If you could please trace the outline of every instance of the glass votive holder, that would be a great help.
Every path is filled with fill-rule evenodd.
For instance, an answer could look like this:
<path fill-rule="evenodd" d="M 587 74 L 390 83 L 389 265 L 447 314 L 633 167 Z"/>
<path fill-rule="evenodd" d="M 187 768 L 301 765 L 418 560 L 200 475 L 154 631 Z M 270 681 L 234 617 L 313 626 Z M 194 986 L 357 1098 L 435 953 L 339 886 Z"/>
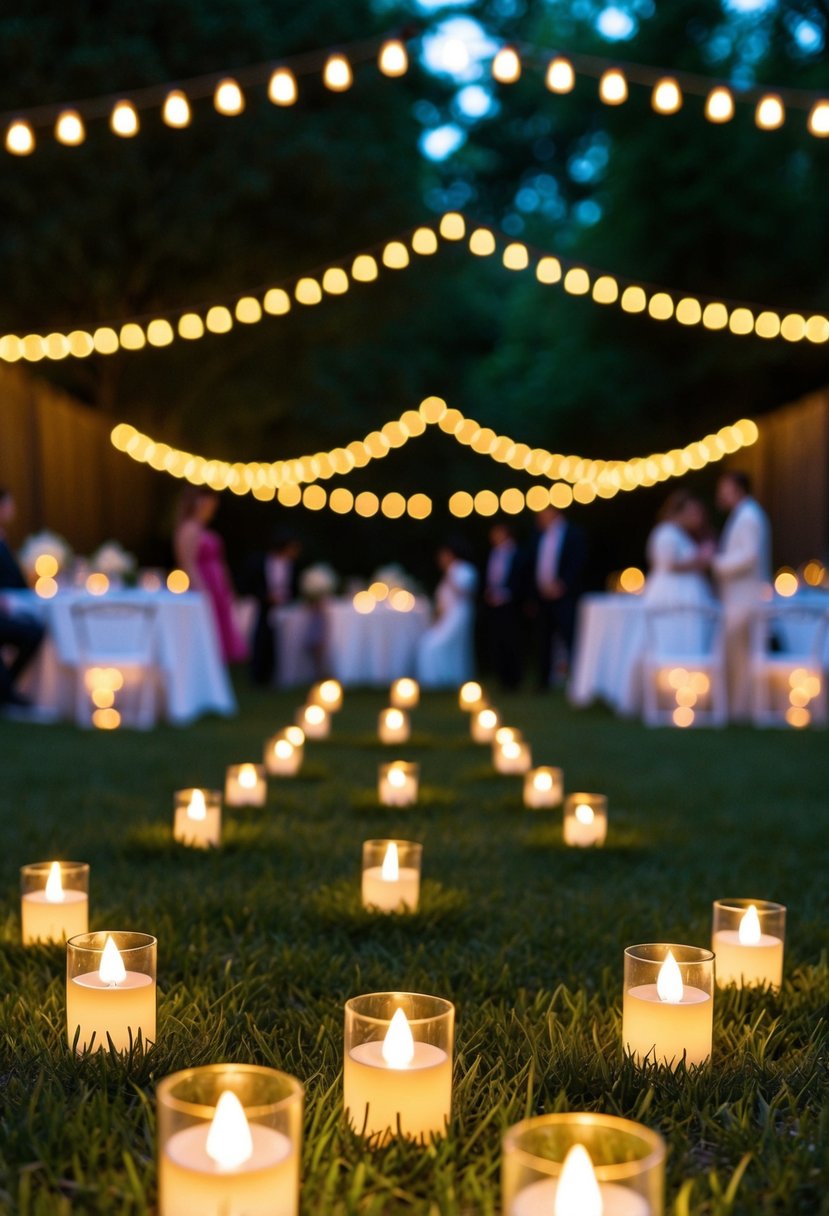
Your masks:
<path fill-rule="evenodd" d="M 268 776 L 293 777 L 297 775 L 301 769 L 304 757 L 304 732 L 303 742 L 298 745 L 287 736 L 286 732 L 282 731 L 267 740 L 264 749 L 264 764 Z"/>
<path fill-rule="evenodd" d="M 586 1216 L 601 1213 L 605 1216 L 663 1216 L 664 1204 L 666 1146 L 662 1138 L 649 1128 L 629 1120 L 605 1114 L 579 1112 L 541 1115 L 524 1120 L 507 1130 L 502 1143 L 502 1209 L 505 1216 Z"/>
<path fill-rule="evenodd" d="M 222 804 L 220 791 L 196 788 L 175 791 L 174 800 L 173 838 L 183 845 L 199 848 L 218 847 L 221 842 L 221 818 Z"/>
<path fill-rule="evenodd" d="M 250 806 L 261 807 L 265 805 L 267 796 L 267 785 L 264 764 L 244 763 L 227 767 L 224 798 L 227 806 L 238 807 Z"/>
<path fill-rule="evenodd" d="M 302 729 L 306 738 L 316 740 L 327 739 L 331 734 L 331 716 L 326 708 L 318 704 L 307 704 L 297 711 L 295 719 L 296 725 Z"/>
<path fill-rule="evenodd" d="M 607 808 L 607 798 L 602 794 L 579 793 L 569 794 L 565 802 L 563 824 L 563 836 L 565 845 L 576 847 L 600 846 L 605 843 L 608 825 Z"/>
<path fill-rule="evenodd" d="M 159 1216 L 233 1216 L 297 1216 L 299 1208 L 300 1167 L 304 1095 L 303 1084 L 289 1075 L 266 1067 L 243 1064 L 216 1064 L 174 1073 L 160 1081 L 157 1091 Z"/>
<path fill-rule="evenodd" d="M 441 998 L 416 993 L 386 992 L 354 997 L 345 1004 L 344 1053 L 344 1105 L 349 1123 L 356 1132 L 380 1145 L 399 1135 L 427 1144 L 432 1136 L 444 1136 L 451 1114 L 455 1006 Z"/>
<path fill-rule="evenodd" d="M 473 742 L 483 744 L 492 744 L 496 731 L 500 724 L 500 719 L 497 711 L 491 707 L 487 706 L 472 711 L 470 715 L 470 732 Z"/>
<path fill-rule="evenodd" d="M 394 912 L 416 911 L 419 902 L 422 856 L 422 844 L 403 840 L 375 839 L 363 842 L 362 861 L 362 902 L 364 908 L 387 913 Z"/>
<path fill-rule="evenodd" d="M 739 987 L 766 986 L 778 991 L 782 983 L 786 921 L 786 909 L 784 905 L 769 901 L 745 899 L 721 899 L 713 903 L 712 949 L 716 957 L 716 980 L 719 985 L 734 983 Z"/>
<path fill-rule="evenodd" d="M 460 709 L 466 712 L 471 712 L 479 708 L 483 707 L 484 697 L 482 686 L 477 681 L 468 681 L 462 685 L 459 691 L 459 705 Z"/>
<path fill-rule="evenodd" d="M 561 804 L 563 796 L 563 772 L 559 767 L 541 766 L 529 770 L 525 775 L 523 794 L 524 805 L 531 809 L 544 809 L 556 807 Z"/>
<path fill-rule="evenodd" d="M 652 943 L 627 947 L 624 956 L 623 1047 L 638 1064 L 656 1062 L 674 1068 L 684 1059 L 687 1066 L 705 1064 L 712 1053 L 714 990 L 714 954 L 708 949 L 685 945 Z"/>
<path fill-rule="evenodd" d="M 382 805 L 403 807 L 415 805 L 418 799 L 419 789 L 419 764 L 401 761 L 395 761 L 388 764 L 380 764 L 378 772 L 378 800 Z"/>
<path fill-rule="evenodd" d="M 156 1040 L 156 985 L 157 939 L 144 933 L 125 931 L 100 931 L 78 935 L 67 942 L 66 1012 L 68 1045 L 78 1051 L 114 1049 L 119 1052 L 128 1050 L 141 1039 L 145 1048 Z"/>
<path fill-rule="evenodd" d="M 21 867 L 21 939 L 24 946 L 40 943 L 61 943 L 73 936 L 88 932 L 88 909 L 89 865 L 85 863 L 66 861 L 32 863 Z"/>
<path fill-rule="evenodd" d="M 420 700 L 420 688 L 418 682 L 412 678 L 404 677 L 394 681 L 391 686 L 390 693 L 390 705 L 395 708 L 409 710 L 416 708 Z"/>
<path fill-rule="evenodd" d="M 327 679 L 313 686 L 308 697 L 308 704 L 317 704 L 326 709 L 329 714 L 337 713 L 343 706 L 343 687 L 336 679 Z"/>
<path fill-rule="evenodd" d="M 411 732 L 409 714 L 405 711 L 392 706 L 381 711 L 378 721 L 378 736 L 381 743 L 386 744 L 395 744 L 404 743 L 409 740 Z"/>
<path fill-rule="evenodd" d="M 525 775 L 532 766 L 532 756 L 529 744 L 518 738 L 507 738 L 502 742 L 494 741 L 492 755 L 494 768 L 499 774 L 512 775 Z"/>

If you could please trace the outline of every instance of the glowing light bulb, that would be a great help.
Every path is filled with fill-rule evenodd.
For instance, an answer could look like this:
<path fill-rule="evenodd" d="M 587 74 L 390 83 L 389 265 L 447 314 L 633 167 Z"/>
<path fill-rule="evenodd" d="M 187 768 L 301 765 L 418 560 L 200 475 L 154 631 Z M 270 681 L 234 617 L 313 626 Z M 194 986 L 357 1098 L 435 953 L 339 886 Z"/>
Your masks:
<path fill-rule="evenodd" d="M 187 817 L 192 820 L 199 821 L 205 820 L 207 815 L 207 810 L 203 792 L 199 789 L 195 789 L 187 808 Z"/>
<path fill-rule="evenodd" d="M 829 101 L 825 100 L 816 102 L 809 114 L 808 123 L 808 129 L 812 135 L 819 137 L 824 137 L 829 136 Z"/>
<path fill-rule="evenodd" d="M 568 59 L 561 57 L 556 57 L 550 63 L 547 70 L 545 82 L 548 89 L 553 92 L 563 94 L 573 90 L 575 83 L 575 74 L 572 65 Z"/>
<path fill-rule="evenodd" d="M 33 130 L 29 122 L 25 120 L 15 120 L 9 126 L 6 133 L 5 144 L 7 151 L 14 155 L 23 156 L 28 155 L 34 151 L 35 145 L 35 139 Z"/>
<path fill-rule="evenodd" d="M 392 1019 L 382 1044 L 382 1056 L 385 1062 L 392 1068 L 404 1069 L 414 1060 L 414 1041 L 408 1020 L 403 1009 L 398 1009 Z"/>
<path fill-rule="evenodd" d="M 765 130 L 772 130 L 781 127 L 785 120 L 785 111 L 781 98 L 773 94 L 768 94 L 761 98 L 757 105 L 755 112 L 755 122 L 758 127 Z"/>
<path fill-rule="evenodd" d="M 604 103 L 610 105 L 618 105 L 624 103 L 628 96 L 628 88 L 625 76 L 619 69 L 608 69 L 601 77 L 599 85 L 599 96 Z"/>
<path fill-rule="evenodd" d="M 257 781 L 257 775 L 255 765 L 248 763 L 242 765 L 239 771 L 238 778 L 238 783 L 241 788 L 248 790 L 255 788 Z"/>
<path fill-rule="evenodd" d="M 399 879 L 399 860 L 398 847 L 395 841 L 390 841 L 385 854 L 381 869 L 381 877 L 384 882 L 397 882 Z"/>
<path fill-rule="evenodd" d="M 49 875 L 45 888 L 45 897 L 48 903 L 61 903 L 64 899 L 64 895 L 60 864 L 56 861 L 51 864 Z"/>
<path fill-rule="evenodd" d="M 595 816 L 593 808 L 586 804 L 578 804 L 575 809 L 574 813 L 577 820 L 584 825 L 589 825 L 593 823 Z"/>
<path fill-rule="evenodd" d="M 741 945 L 753 946 L 759 944 L 762 934 L 759 917 L 756 906 L 751 904 L 741 919 L 738 932 L 739 941 Z"/>
<path fill-rule="evenodd" d="M 67 146 L 77 146 L 85 140 L 85 126 L 79 113 L 74 110 L 65 110 L 59 115 L 55 125 L 55 137 L 58 141 Z"/>
<path fill-rule="evenodd" d="M 166 97 L 162 110 L 162 116 L 164 123 L 172 128 L 179 129 L 187 127 L 191 121 L 191 110 L 188 99 L 182 90 L 172 90 Z"/>
<path fill-rule="evenodd" d="M 244 96 L 237 82 L 231 78 L 225 78 L 218 83 L 214 92 L 214 107 L 220 113 L 227 116 L 234 116 L 240 114 L 245 109 L 245 101 Z"/>
<path fill-rule="evenodd" d="M 521 60 L 516 50 L 511 47 L 503 47 L 496 54 L 492 63 L 492 72 L 493 78 L 501 83 L 514 83 L 521 77 Z"/>
<path fill-rule="evenodd" d="M 533 783 L 535 790 L 539 792 L 547 792 L 551 791 L 553 785 L 552 774 L 545 772 L 540 772 L 534 775 Z"/>
<path fill-rule="evenodd" d="M 342 92 L 350 88 L 353 82 L 353 76 L 350 64 L 346 57 L 340 54 L 334 54 L 328 58 L 323 71 L 323 81 L 326 87 L 332 91 Z"/>
<path fill-rule="evenodd" d="M 733 118 L 735 110 L 733 97 L 731 91 L 727 88 L 719 86 L 711 90 L 706 100 L 705 109 L 705 115 L 708 120 L 714 123 L 724 123 L 729 121 Z"/>
<path fill-rule="evenodd" d="M 682 94 L 676 79 L 666 77 L 657 82 L 652 92 L 652 107 L 656 112 L 667 115 L 676 113 L 682 106 Z"/>
<path fill-rule="evenodd" d="M 107 935 L 99 968 L 99 975 L 101 983 L 110 986 L 116 986 L 124 982 L 127 973 L 120 953 L 111 936 Z"/>
<path fill-rule="evenodd" d="M 684 994 L 684 987 L 680 970 L 671 950 L 669 949 L 665 959 L 659 970 L 656 987 L 659 999 L 665 1003 L 678 1004 L 682 1002 Z"/>
<path fill-rule="evenodd" d="M 290 106 L 296 102 L 298 95 L 297 83 L 293 72 L 287 68 L 278 68 L 271 75 L 268 88 L 268 97 L 273 104 L 280 106 Z"/>
<path fill-rule="evenodd" d="M 133 104 L 126 100 L 121 100 L 114 106 L 110 120 L 110 127 L 115 134 L 123 138 L 130 138 L 136 135 L 140 126 L 137 112 Z"/>
<path fill-rule="evenodd" d="M 218 1166 L 221 1170 L 231 1170 L 236 1169 L 250 1159 L 253 1154 L 253 1142 L 246 1114 L 237 1096 L 230 1091 L 224 1091 L 219 1097 L 207 1136 L 206 1145 L 206 1153 Z"/>
<path fill-rule="evenodd" d="M 583 1145 L 575 1144 L 568 1151 L 563 1164 L 555 1197 L 553 1216 L 603 1216 L 604 1208 L 600 1190 L 590 1155 Z"/>
<path fill-rule="evenodd" d="M 408 68 L 408 55 L 404 43 L 399 40 L 390 40 L 383 44 L 379 55 L 378 64 L 380 71 L 388 77 L 398 77 L 404 75 Z"/>

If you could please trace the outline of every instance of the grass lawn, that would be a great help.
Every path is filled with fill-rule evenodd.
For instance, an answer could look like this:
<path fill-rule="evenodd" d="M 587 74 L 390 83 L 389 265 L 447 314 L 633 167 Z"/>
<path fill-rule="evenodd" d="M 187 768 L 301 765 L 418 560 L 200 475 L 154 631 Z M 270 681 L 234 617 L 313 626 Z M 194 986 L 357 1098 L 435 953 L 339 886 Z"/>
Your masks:
<path fill-rule="evenodd" d="M 528 812 L 520 807 L 520 779 L 495 777 L 451 696 L 429 697 L 416 713 L 414 744 L 387 752 L 373 741 L 381 695 L 349 694 L 330 742 L 307 745 L 305 778 L 272 784 L 266 810 L 228 812 L 224 849 L 206 856 L 170 843 L 172 791 L 180 786 L 221 784 L 225 764 L 259 758 L 263 738 L 291 719 L 298 696 L 243 691 L 241 717 L 147 735 L 94 733 L 2 723 L 0 1026 L 0 1211 L 21 1214 L 148 1212 L 155 1208 L 155 1081 L 178 1068 L 221 1060 L 255 1061 L 284 1069 L 306 1082 L 303 1213 L 493 1213 L 499 1210 L 499 1141 L 506 1126 L 533 1112 L 587 1108 L 630 1115 L 658 1129 L 669 1140 L 668 1213 L 829 1213 L 829 968 L 826 949 L 829 924 L 829 748 L 826 733 L 649 731 L 596 711 L 575 714 L 558 698 L 503 697 L 503 715 L 529 735 L 537 762 L 562 765 L 567 786 L 608 793 L 611 831 L 604 851 L 565 850 L 560 841 L 560 812 Z M 708 945 L 712 899 L 743 895 L 780 900 L 790 908 L 783 994 L 725 992 L 716 999 L 714 1066 L 699 1073 L 636 1070 L 622 1055 L 620 1043 L 622 952 L 627 944 L 658 939 Z M 64 950 L 19 946 L 18 866 L 57 855 L 91 862 L 92 927 L 141 929 L 159 940 L 159 1043 L 144 1059 L 73 1058 L 64 1041 Z M 341 1122 L 342 1003 L 352 994 L 410 988 L 451 998 L 458 1009 L 454 1121 L 449 1138 L 426 1150 L 404 1143 L 368 1152 Z M 358 906 L 361 841 L 372 836 L 400 836 L 424 843 L 422 912 L 402 918 L 370 918 Z M 419 810 L 384 810 L 370 798 L 380 759 L 419 759 L 430 796 Z"/>

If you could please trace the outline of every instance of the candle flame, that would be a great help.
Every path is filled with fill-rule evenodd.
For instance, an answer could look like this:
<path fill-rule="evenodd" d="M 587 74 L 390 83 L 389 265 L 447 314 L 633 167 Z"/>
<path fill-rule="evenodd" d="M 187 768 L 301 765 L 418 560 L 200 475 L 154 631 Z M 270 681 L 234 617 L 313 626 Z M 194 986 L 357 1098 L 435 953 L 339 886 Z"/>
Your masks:
<path fill-rule="evenodd" d="M 45 888 L 45 896 L 48 903 L 59 903 L 64 901 L 64 894 L 62 882 L 60 863 L 56 861 L 51 864 L 49 875 Z"/>
<path fill-rule="evenodd" d="M 208 1133 L 206 1143 L 206 1154 L 223 1170 L 234 1170 L 250 1159 L 253 1154 L 253 1145 L 249 1124 L 243 1107 L 237 1096 L 227 1089 L 220 1095 Z"/>
<path fill-rule="evenodd" d="M 281 760 L 288 760 L 292 757 L 294 750 L 294 746 L 287 738 L 277 740 L 274 746 L 274 753 L 276 757 Z"/>
<path fill-rule="evenodd" d="M 296 748 L 303 747 L 305 740 L 305 734 L 299 726 L 293 725 L 286 728 L 283 733 L 285 738 Z"/>
<path fill-rule="evenodd" d="M 399 730 L 403 725 L 404 720 L 402 712 L 398 709 L 393 708 L 386 711 L 385 718 L 386 725 L 393 730 Z"/>
<path fill-rule="evenodd" d="M 482 687 L 476 682 L 467 682 L 462 687 L 460 691 L 460 697 L 463 704 L 470 705 L 474 704 L 481 700 L 482 696 Z"/>
<path fill-rule="evenodd" d="M 507 740 L 502 746 L 502 753 L 505 758 L 510 759 L 516 759 L 519 757 L 521 750 L 520 744 L 513 740 Z"/>
<path fill-rule="evenodd" d="M 595 816 L 593 808 L 586 804 L 578 804 L 575 809 L 574 813 L 577 820 L 584 825 L 589 825 L 593 823 Z"/>
<path fill-rule="evenodd" d="M 116 986 L 124 982 L 127 973 L 120 953 L 111 936 L 107 935 L 99 968 L 99 976 L 102 984 L 110 986 Z"/>
<path fill-rule="evenodd" d="M 502 745 L 505 743 L 514 741 L 517 737 L 517 731 L 513 728 L 505 726 L 498 728 L 495 735 L 495 740 L 497 744 Z"/>
<path fill-rule="evenodd" d="M 549 792 L 552 790 L 553 782 L 552 776 L 549 772 L 541 771 L 535 774 L 533 782 L 535 790 L 539 792 Z"/>
<path fill-rule="evenodd" d="M 382 1056 L 385 1062 L 392 1068 L 402 1069 L 411 1063 L 414 1057 L 414 1041 L 408 1020 L 403 1009 L 399 1008 L 395 1013 L 391 1021 L 382 1046 Z"/>
<path fill-rule="evenodd" d="M 397 681 L 395 691 L 401 697 L 407 700 L 412 699 L 416 694 L 418 690 L 417 684 L 411 679 L 403 678 Z"/>
<path fill-rule="evenodd" d="M 247 790 L 251 790 L 256 787 L 258 778 L 255 765 L 248 763 L 240 766 L 238 777 L 238 783 L 240 787 Z"/>
<path fill-rule="evenodd" d="M 497 725 L 498 717 L 495 711 L 491 709 L 484 709 L 478 713 L 478 724 L 485 729 L 492 729 Z"/>
<path fill-rule="evenodd" d="M 305 719 L 308 724 L 313 726 L 320 725 L 325 721 L 326 711 L 322 706 L 316 705 L 309 705 L 305 711 Z"/>
<path fill-rule="evenodd" d="M 740 945 L 753 946 L 759 944 L 762 934 L 760 922 L 756 906 L 751 904 L 740 921 L 738 936 Z"/>
<path fill-rule="evenodd" d="M 397 882 L 399 879 L 399 862 L 398 847 L 395 841 L 390 841 L 387 847 L 381 870 L 381 877 L 384 882 Z"/>
<path fill-rule="evenodd" d="M 199 789 L 194 789 L 187 810 L 187 817 L 192 820 L 201 821 L 206 819 L 207 812 L 205 800 L 203 791 Z"/>
<path fill-rule="evenodd" d="M 669 949 L 663 963 L 660 968 L 657 979 L 657 994 L 660 1000 L 666 1003 L 679 1004 L 683 1001 L 684 987 L 680 970 L 671 950 Z"/>
<path fill-rule="evenodd" d="M 406 781 L 406 774 L 404 769 L 399 766 L 392 766 L 388 772 L 388 781 L 391 786 L 398 789 L 402 789 L 405 785 Z"/>
<path fill-rule="evenodd" d="M 590 1155 L 583 1145 L 575 1144 L 568 1151 L 564 1161 L 555 1197 L 553 1216 L 603 1216 L 604 1206 Z"/>
<path fill-rule="evenodd" d="M 337 702 L 341 695 L 341 686 L 336 680 L 326 680 L 320 685 L 319 694 L 322 700 L 329 704 L 333 704 Z"/>

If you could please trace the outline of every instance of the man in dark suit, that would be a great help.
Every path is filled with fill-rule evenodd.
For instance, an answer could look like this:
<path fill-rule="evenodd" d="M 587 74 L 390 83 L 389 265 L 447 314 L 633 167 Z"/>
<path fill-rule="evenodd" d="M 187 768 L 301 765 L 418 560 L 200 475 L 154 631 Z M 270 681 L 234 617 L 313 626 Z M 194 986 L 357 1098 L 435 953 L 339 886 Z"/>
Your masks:
<path fill-rule="evenodd" d="M 16 691 L 15 684 L 38 650 L 44 637 L 44 627 L 31 616 L 23 613 L 11 613 L 0 598 L 0 706 L 28 706 L 28 700 Z M 27 582 L 7 541 L 7 530 L 15 517 L 15 501 L 10 491 L 0 488 L 0 590 L 26 590 Z M 15 653 L 10 662 L 4 661 L 1 653 L 7 648 Z"/>
<path fill-rule="evenodd" d="M 506 521 L 497 521 L 491 526 L 489 534 L 490 550 L 483 582 L 483 605 L 482 618 L 486 658 L 504 690 L 514 690 L 520 685 L 522 673 L 521 648 L 522 633 L 520 616 L 521 598 L 521 571 L 519 550 L 512 525 Z"/>
<path fill-rule="evenodd" d="M 263 686 L 274 683 L 278 675 L 278 648 L 272 616 L 273 610 L 291 603 L 298 598 L 298 579 L 297 562 L 301 552 L 301 544 L 292 533 L 283 530 L 274 536 L 267 552 L 255 558 L 251 565 L 247 582 L 249 593 L 257 599 L 259 607 L 252 640 L 251 677 L 255 684 Z"/>
<path fill-rule="evenodd" d="M 538 513 L 537 520 L 537 534 L 529 556 L 530 601 L 535 605 L 538 639 L 538 663 L 537 678 L 539 691 L 549 688 L 557 643 L 563 648 L 568 665 L 572 657 L 578 600 L 582 592 L 588 553 L 586 537 L 580 528 L 570 523 L 561 510 L 551 506 Z"/>

